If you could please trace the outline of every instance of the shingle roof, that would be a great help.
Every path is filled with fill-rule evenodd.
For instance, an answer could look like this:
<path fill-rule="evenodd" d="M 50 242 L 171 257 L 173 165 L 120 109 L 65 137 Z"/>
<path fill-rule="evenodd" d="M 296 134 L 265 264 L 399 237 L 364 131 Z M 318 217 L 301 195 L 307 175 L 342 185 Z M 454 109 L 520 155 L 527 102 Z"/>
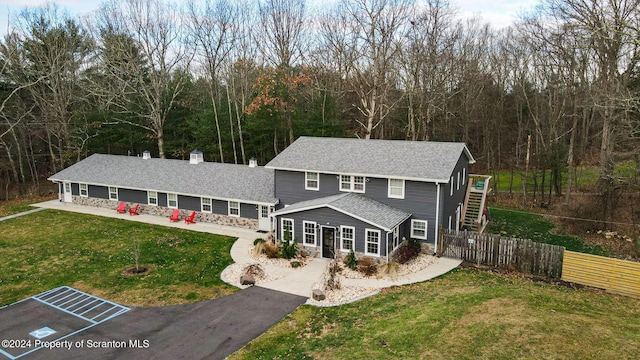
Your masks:
<path fill-rule="evenodd" d="M 390 231 L 395 227 L 403 222 L 411 216 L 411 214 L 377 201 L 363 195 L 355 193 L 344 193 L 341 194 L 299 202 L 274 212 L 273 215 L 277 216 L 325 207 L 338 211 L 379 227 L 386 231 Z"/>
<path fill-rule="evenodd" d="M 371 176 L 396 177 L 417 180 L 439 182 L 448 182 L 458 160 L 462 153 L 466 154 L 471 164 L 475 162 L 464 143 L 390 140 L 367 140 L 342 138 L 300 137 L 264 167 L 283 170 L 311 171 Z"/>
<path fill-rule="evenodd" d="M 177 193 L 181 194 L 251 202 L 275 204 L 277 200 L 274 196 L 274 170 L 261 167 L 251 167 L 244 165 L 204 162 L 197 164 L 190 164 L 188 160 L 176 160 L 155 158 L 144 160 L 140 157 L 95 154 L 53 175 L 49 179 L 53 181 L 68 181 L 145 190 Z"/>

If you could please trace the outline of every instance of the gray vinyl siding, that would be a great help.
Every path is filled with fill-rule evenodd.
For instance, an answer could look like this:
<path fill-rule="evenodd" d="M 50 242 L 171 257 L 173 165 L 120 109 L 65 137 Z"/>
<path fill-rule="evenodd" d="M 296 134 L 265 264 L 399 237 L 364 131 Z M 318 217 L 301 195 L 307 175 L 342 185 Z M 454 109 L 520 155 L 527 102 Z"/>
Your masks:
<path fill-rule="evenodd" d="M 168 201 L 167 193 L 162 193 L 158 192 L 158 206 L 167 207 Z"/>
<path fill-rule="evenodd" d="M 72 195 L 79 195 L 79 183 L 71 183 L 71 189 Z"/>
<path fill-rule="evenodd" d="M 227 201 L 215 200 L 216 199 L 212 200 L 212 213 L 224 215 L 228 215 L 228 205 Z"/>
<path fill-rule="evenodd" d="M 88 185 L 88 197 L 104 199 L 108 199 L 109 196 L 108 187 L 96 185 Z"/>
<path fill-rule="evenodd" d="M 448 217 L 451 216 L 455 224 L 456 212 L 458 205 L 464 202 L 468 183 L 468 177 L 465 181 L 465 185 L 462 185 L 463 168 L 467 168 L 466 172 L 467 178 L 469 173 L 468 166 L 468 159 L 463 152 L 460 157 L 453 172 L 450 176 L 453 176 L 453 184 L 447 184 L 442 187 L 442 203 L 441 222 L 444 227 L 448 227 Z M 457 175 L 459 171 L 461 179 L 460 182 L 460 189 L 457 191 Z M 453 185 L 453 197 L 449 194 Z"/>
<path fill-rule="evenodd" d="M 181 209 L 195 211 L 201 211 L 200 199 L 199 197 L 187 196 L 183 195 L 179 195 L 177 196 L 178 200 L 178 207 Z"/>
<path fill-rule="evenodd" d="M 428 241 L 434 241 L 436 225 L 437 184 L 433 183 L 413 181 L 405 181 L 405 199 L 388 198 L 388 178 L 367 177 L 364 195 L 375 200 L 394 207 L 412 214 L 412 218 L 428 221 Z M 343 193 L 339 188 L 339 181 L 336 174 L 320 174 L 319 191 L 305 190 L 305 172 L 299 172 L 275 170 L 276 197 L 281 199 L 279 208 L 298 202 Z M 410 235 L 410 228 L 406 235 Z"/>
<path fill-rule="evenodd" d="M 254 204 L 240 203 L 240 216 L 244 218 L 254 219 L 258 219 L 258 213 L 256 209 L 256 205 Z"/>
<path fill-rule="evenodd" d="M 118 188 L 118 200 L 121 201 L 136 203 L 147 204 L 148 200 L 146 191 L 139 190 L 135 190 L 123 188 Z"/>
<path fill-rule="evenodd" d="M 380 230 L 380 256 L 386 256 L 387 252 L 387 236 L 385 231 L 375 226 L 351 217 L 347 215 L 329 208 L 320 208 L 316 209 L 304 211 L 295 213 L 282 215 L 277 217 L 276 233 L 279 240 L 281 236 L 281 218 L 294 219 L 294 228 L 293 237 L 298 243 L 302 243 L 303 239 L 303 221 L 317 222 L 321 226 L 328 226 L 337 228 L 336 233 L 337 242 L 336 253 L 340 248 L 340 237 L 339 228 L 341 225 L 346 226 L 351 226 L 355 228 L 355 251 L 361 253 L 365 253 L 366 233 L 366 229 L 376 230 Z M 316 244 L 320 248 L 321 233 L 317 231 Z"/>

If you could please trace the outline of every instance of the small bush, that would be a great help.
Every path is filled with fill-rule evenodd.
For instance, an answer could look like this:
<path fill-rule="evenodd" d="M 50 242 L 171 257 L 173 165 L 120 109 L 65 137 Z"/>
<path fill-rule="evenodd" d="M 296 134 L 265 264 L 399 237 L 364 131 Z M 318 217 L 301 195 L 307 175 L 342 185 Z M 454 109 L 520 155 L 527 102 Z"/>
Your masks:
<path fill-rule="evenodd" d="M 358 271 L 362 273 L 363 275 L 368 276 L 372 276 L 376 274 L 378 269 L 378 266 L 373 258 L 369 257 L 364 257 L 358 261 Z"/>
<path fill-rule="evenodd" d="M 393 256 L 394 261 L 398 262 L 400 264 L 404 264 L 415 258 L 420 254 L 421 250 L 421 245 L 419 240 L 413 239 L 409 239 L 402 242 L 398 249 L 396 251 Z"/>
<path fill-rule="evenodd" d="M 244 268 L 244 272 L 243 270 L 244 275 L 250 275 L 254 277 L 255 278 L 263 278 L 265 274 L 263 268 L 258 264 L 253 264 Z"/>
<path fill-rule="evenodd" d="M 378 273 L 378 278 L 385 277 L 383 276 L 388 276 L 392 279 L 394 279 L 397 277 L 400 265 L 399 263 L 395 262 L 390 262 L 385 264 L 381 265 Z"/>
<path fill-rule="evenodd" d="M 358 266 L 358 261 L 353 250 L 351 250 L 348 255 L 344 258 L 344 262 L 345 266 L 352 270 L 355 270 Z"/>
<path fill-rule="evenodd" d="M 260 243 L 264 244 L 266 241 L 262 238 L 256 238 L 253 243 L 254 246 L 256 246 Z"/>
<path fill-rule="evenodd" d="M 296 257 L 298 253 L 298 250 L 297 245 L 295 241 L 291 241 L 283 240 L 280 244 L 280 256 L 285 259 L 289 260 Z"/>
<path fill-rule="evenodd" d="M 269 242 L 268 242 L 264 244 L 264 254 L 269 258 L 278 258 L 280 254 L 280 250 L 278 246 L 276 244 Z"/>

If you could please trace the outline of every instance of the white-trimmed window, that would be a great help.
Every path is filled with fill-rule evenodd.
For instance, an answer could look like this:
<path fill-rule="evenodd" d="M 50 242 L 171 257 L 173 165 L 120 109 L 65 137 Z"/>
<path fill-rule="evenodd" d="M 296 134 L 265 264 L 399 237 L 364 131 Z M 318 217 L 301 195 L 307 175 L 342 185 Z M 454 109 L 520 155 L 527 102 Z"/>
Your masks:
<path fill-rule="evenodd" d="M 317 172 L 306 172 L 305 175 L 305 189 L 308 190 L 319 190 L 319 173 Z"/>
<path fill-rule="evenodd" d="M 341 246 L 341 250 L 346 251 L 348 251 L 355 250 L 354 245 L 355 228 L 350 226 L 341 226 L 340 229 Z"/>
<path fill-rule="evenodd" d="M 148 191 L 148 205 L 158 206 L 158 196 L 156 191 Z"/>
<path fill-rule="evenodd" d="M 281 240 L 285 240 L 285 235 L 287 231 L 288 230 L 290 234 L 291 238 L 290 240 L 293 241 L 294 237 L 293 228 L 294 230 L 294 221 L 293 219 L 285 218 L 281 218 Z"/>
<path fill-rule="evenodd" d="M 412 219 L 411 222 L 411 236 L 412 238 L 421 239 L 427 239 L 427 221 L 423 220 L 418 220 Z"/>
<path fill-rule="evenodd" d="M 379 256 L 380 245 L 380 231 L 378 230 L 366 229 L 365 232 L 366 241 L 365 246 L 365 254 Z"/>
<path fill-rule="evenodd" d="M 80 183 L 79 186 L 79 193 L 80 197 L 88 197 L 88 185 L 85 183 Z"/>
<path fill-rule="evenodd" d="M 366 178 L 363 176 L 340 175 L 340 191 L 348 191 L 352 192 L 365 193 L 365 184 Z"/>
<path fill-rule="evenodd" d="M 450 179 L 450 196 L 453 196 L 454 188 L 454 179 L 453 174 Z"/>
<path fill-rule="evenodd" d="M 167 196 L 167 206 L 170 208 L 178 209 L 178 199 L 177 194 L 173 193 L 168 193 Z"/>
<path fill-rule="evenodd" d="M 240 215 L 240 206 L 239 202 L 235 201 L 229 201 L 228 204 L 228 215 L 230 216 L 239 217 Z"/>
<path fill-rule="evenodd" d="M 456 190 L 459 190 L 460 188 L 460 173 L 458 170 L 457 175 L 457 183 L 456 188 L 457 186 Z"/>
<path fill-rule="evenodd" d="M 309 246 L 316 246 L 316 224 L 315 222 L 303 221 L 303 234 L 304 240 L 303 244 Z"/>
<path fill-rule="evenodd" d="M 465 185 L 466 179 L 466 168 L 463 168 L 462 183 L 463 187 Z"/>
<path fill-rule="evenodd" d="M 448 219 L 448 230 L 452 230 L 452 216 L 449 216 Z"/>
<path fill-rule="evenodd" d="M 388 196 L 389 198 L 393 198 L 404 199 L 405 193 L 405 180 L 401 179 L 388 179 Z"/>
<path fill-rule="evenodd" d="M 110 185 L 109 190 L 109 200 L 118 200 L 118 188 L 116 187 L 111 187 Z"/>
<path fill-rule="evenodd" d="M 201 212 L 206 213 L 212 213 L 212 202 L 211 198 L 203 198 L 205 197 L 201 198 Z"/>

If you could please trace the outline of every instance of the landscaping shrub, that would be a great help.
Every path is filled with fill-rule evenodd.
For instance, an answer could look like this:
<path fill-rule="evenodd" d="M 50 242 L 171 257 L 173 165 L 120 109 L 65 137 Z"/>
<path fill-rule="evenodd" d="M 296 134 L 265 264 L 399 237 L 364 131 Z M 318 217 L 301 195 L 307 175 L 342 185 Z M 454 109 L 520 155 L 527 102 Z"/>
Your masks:
<path fill-rule="evenodd" d="M 378 273 L 378 277 L 380 278 L 385 276 L 389 276 L 391 279 L 395 279 L 397 276 L 399 269 L 400 264 L 396 262 L 390 262 L 385 264 L 381 265 Z"/>
<path fill-rule="evenodd" d="M 290 232 L 287 228 L 284 235 L 284 239 L 280 243 L 280 256 L 285 259 L 289 260 L 296 257 L 298 253 L 297 245 L 295 241 L 292 237 Z"/>
<path fill-rule="evenodd" d="M 265 240 L 261 238 L 258 238 L 253 241 L 254 247 L 253 252 L 254 256 L 259 256 L 265 253 L 265 246 L 266 242 Z"/>
<path fill-rule="evenodd" d="M 349 269 L 354 270 L 356 269 L 358 265 L 358 261 L 353 250 L 352 249 L 346 257 L 345 257 L 344 261 L 345 267 L 346 265 Z"/>
<path fill-rule="evenodd" d="M 260 243 L 265 243 L 266 241 L 262 238 L 256 238 L 253 243 L 254 246 L 259 244 Z"/>
<path fill-rule="evenodd" d="M 265 242 L 267 243 L 263 244 L 264 250 L 264 254 L 269 258 L 278 258 L 280 254 L 280 250 L 278 246 L 278 245 L 275 244 L 270 242 Z"/>
<path fill-rule="evenodd" d="M 403 241 L 393 255 L 393 260 L 400 264 L 404 264 L 415 258 L 420 254 L 421 250 L 421 245 L 419 240 L 413 239 L 410 239 Z"/>
<path fill-rule="evenodd" d="M 376 274 L 378 269 L 378 266 L 374 259 L 370 257 L 364 257 L 358 261 L 358 271 L 365 275 L 366 276 L 371 276 Z"/>

